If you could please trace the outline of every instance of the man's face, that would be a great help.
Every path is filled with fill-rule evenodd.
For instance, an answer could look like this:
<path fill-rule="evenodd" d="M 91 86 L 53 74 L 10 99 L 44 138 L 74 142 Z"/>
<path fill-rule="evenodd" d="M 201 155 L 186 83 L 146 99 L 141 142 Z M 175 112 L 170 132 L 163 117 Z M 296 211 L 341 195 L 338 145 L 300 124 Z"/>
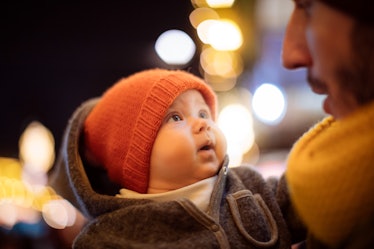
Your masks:
<path fill-rule="evenodd" d="M 350 88 L 346 87 L 347 82 L 343 83 L 344 75 L 351 75 L 355 74 L 352 59 L 351 34 L 354 23 L 353 19 L 334 9 L 318 1 L 308 0 L 294 0 L 295 7 L 288 24 L 284 40 L 282 58 L 284 66 L 289 69 L 294 69 L 302 67 L 307 68 L 308 74 L 308 81 L 313 91 L 318 94 L 327 94 L 323 106 L 324 111 L 339 119 L 344 117 L 355 111 L 359 104 Z M 354 82 L 349 82 L 349 84 L 354 84 Z"/>
<path fill-rule="evenodd" d="M 148 193 L 158 193 L 178 189 L 215 175 L 221 166 L 226 152 L 226 141 L 224 135 L 213 120 L 209 108 L 201 94 L 196 90 L 188 90 L 177 97 L 168 110 L 155 140 L 151 155 L 150 176 Z"/>

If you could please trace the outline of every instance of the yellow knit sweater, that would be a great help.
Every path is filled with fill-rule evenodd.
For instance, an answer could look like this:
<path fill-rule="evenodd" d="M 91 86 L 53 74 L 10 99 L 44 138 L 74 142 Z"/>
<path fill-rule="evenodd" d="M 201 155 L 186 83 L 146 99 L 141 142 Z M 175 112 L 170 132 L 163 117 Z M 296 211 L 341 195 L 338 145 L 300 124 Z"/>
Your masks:
<path fill-rule="evenodd" d="M 288 159 L 288 165 L 286 171 L 286 176 L 289 183 L 291 197 L 297 210 L 312 234 L 318 239 L 332 247 L 337 246 L 349 237 L 359 223 L 373 216 L 374 204 L 374 103 L 371 103 L 348 117 L 337 121 L 330 117 L 326 118 L 301 137 L 292 149 Z"/>

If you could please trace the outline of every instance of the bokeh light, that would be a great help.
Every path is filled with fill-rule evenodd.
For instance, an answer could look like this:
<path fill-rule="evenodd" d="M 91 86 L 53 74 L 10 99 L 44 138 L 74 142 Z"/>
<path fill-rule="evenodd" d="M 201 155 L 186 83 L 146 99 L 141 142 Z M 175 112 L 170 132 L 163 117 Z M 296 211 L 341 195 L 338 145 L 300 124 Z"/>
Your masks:
<path fill-rule="evenodd" d="M 206 0 L 207 3 L 210 7 L 215 8 L 228 8 L 232 6 L 234 4 L 235 0 Z"/>
<path fill-rule="evenodd" d="M 52 227 L 58 229 L 62 229 L 71 226 L 75 223 L 76 219 L 76 212 L 74 207 L 67 201 L 63 199 L 59 199 L 55 200 L 51 200 L 47 202 L 47 203 L 43 205 L 42 214 L 43 217 L 47 224 Z"/>
<path fill-rule="evenodd" d="M 219 19 L 219 17 L 218 13 L 214 10 L 210 8 L 203 7 L 201 8 L 197 8 L 190 13 L 189 18 L 191 25 L 196 29 L 201 22 L 211 19 L 211 20 L 218 19 Z"/>
<path fill-rule="evenodd" d="M 54 147 L 54 140 L 53 136 L 49 130 L 39 122 L 35 121 L 29 124 L 21 136 L 19 142 L 20 158 L 26 166 L 33 171 L 45 173 L 51 168 L 55 158 Z"/>
<path fill-rule="evenodd" d="M 228 19 L 224 19 L 216 20 L 209 19 L 202 22 L 198 25 L 197 29 L 197 33 L 200 39 L 203 43 L 211 45 L 214 49 L 219 50 L 233 51 L 239 49 L 243 42 L 243 37 L 240 29 L 235 22 Z"/>
<path fill-rule="evenodd" d="M 272 84 L 264 83 L 256 89 L 253 95 L 252 103 L 252 107 L 255 115 L 259 120 L 267 124 L 276 124 L 280 122 L 284 116 L 286 109 L 286 99 L 285 95 L 282 90 L 278 87 Z"/>
<path fill-rule="evenodd" d="M 20 222 L 30 224 L 38 224 L 43 217 L 45 222 L 50 226 L 57 229 L 62 229 L 66 227 L 71 226 L 75 223 L 78 212 L 70 203 L 55 193 L 53 189 L 46 185 L 47 181 L 47 173 L 54 161 L 55 156 L 54 147 L 54 139 L 52 134 L 47 128 L 37 121 L 32 121 L 26 128 L 19 140 L 19 151 L 20 159 L 0 157 L 0 226 L 7 229 L 11 229 Z"/>
<path fill-rule="evenodd" d="M 230 8 L 234 4 L 235 0 L 191 0 L 192 5 L 196 7 L 196 8 L 205 6 L 209 6 L 211 8 Z"/>
<path fill-rule="evenodd" d="M 243 62 L 238 54 L 231 51 L 218 51 L 211 47 L 203 48 L 200 57 L 200 64 L 205 72 L 211 75 L 216 75 L 221 76 L 227 78 L 235 78 L 240 75 L 243 69 Z"/>
<path fill-rule="evenodd" d="M 236 77 L 234 78 L 223 77 L 218 75 L 210 75 L 209 73 L 205 72 L 204 73 L 204 80 L 211 86 L 214 91 L 219 92 L 226 92 L 232 89 L 236 86 L 237 81 Z"/>
<path fill-rule="evenodd" d="M 255 137 L 253 129 L 253 119 L 251 114 L 249 110 L 244 106 L 240 104 L 231 104 L 223 108 L 219 114 L 218 121 L 218 125 L 222 130 L 225 135 L 227 141 L 228 153 L 230 160 L 230 167 L 239 166 L 242 161 L 243 155 L 250 150 L 254 143 L 254 139 Z"/>
<path fill-rule="evenodd" d="M 157 39 L 155 44 L 155 48 L 156 52 L 161 59 L 166 63 L 172 65 L 184 65 L 190 62 L 194 55 L 196 50 L 196 46 L 190 36 L 184 32 L 180 30 L 168 30 L 161 34 Z"/>

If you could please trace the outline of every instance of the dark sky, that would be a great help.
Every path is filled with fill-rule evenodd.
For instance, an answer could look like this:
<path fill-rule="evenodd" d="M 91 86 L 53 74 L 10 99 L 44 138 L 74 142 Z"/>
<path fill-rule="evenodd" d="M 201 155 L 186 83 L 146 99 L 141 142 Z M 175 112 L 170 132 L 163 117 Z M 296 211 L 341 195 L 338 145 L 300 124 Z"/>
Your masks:
<path fill-rule="evenodd" d="M 104 90 L 120 78 L 136 71 L 160 65 L 160 61 L 153 51 L 153 45 L 157 37 L 163 32 L 169 29 L 181 29 L 195 39 L 195 32 L 189 22 L 188 17 L 193 8 L 190 0 L 134 1 L 108 0 L 104 1 L 75 1 L 71 4 L 64 1 L 1 1 L 0 6 L 0 81 L 1 87 L 0 108 L 0 156 L 18 157 L 18 139 L 25 128 L 32 120 L 37 120 L 51 130 L 56 140 L 56 149 L 60 144 L 61 136 L 71 114 L 80 103 L 89 98 L 100 95 Z"/>

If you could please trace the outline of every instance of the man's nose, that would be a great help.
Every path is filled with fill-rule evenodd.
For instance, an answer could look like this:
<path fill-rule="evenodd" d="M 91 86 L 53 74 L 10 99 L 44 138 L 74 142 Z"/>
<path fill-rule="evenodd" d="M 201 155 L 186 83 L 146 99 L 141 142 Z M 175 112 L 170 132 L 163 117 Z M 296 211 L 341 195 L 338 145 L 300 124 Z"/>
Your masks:
<path fill-rule="evenodd" d="M 193 118 L 193 129 L 194 133 L 199 133 L 203 131 L 210 130 L 210 124 L 209 124 L 207 119 L 201 118 Z"/>
<path fill-rule="evenodd" d="M 312 61 L 308 47 L 306 39 L 306 22 L 305 17 L 302 12 L 295 10 L 291 16 L 287 26 L 283 42 L 282 55 L 282 63 L 285 68 L 290 69 L 294 69 L 302 67 L 308 67 L 312 65 Z"/>

